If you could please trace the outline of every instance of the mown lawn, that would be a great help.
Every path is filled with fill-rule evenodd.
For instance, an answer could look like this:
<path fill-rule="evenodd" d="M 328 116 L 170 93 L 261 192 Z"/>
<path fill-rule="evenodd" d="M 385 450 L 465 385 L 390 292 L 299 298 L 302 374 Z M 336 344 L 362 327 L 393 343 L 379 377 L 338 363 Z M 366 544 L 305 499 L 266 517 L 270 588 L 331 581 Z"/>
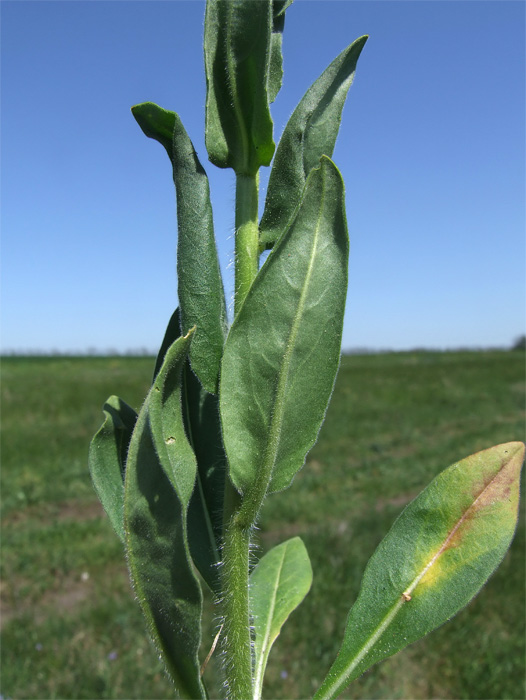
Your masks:
<path fill-rule="evenodd" d="M 5 358 L 2 369 L 2 670 L 1 693 L 4 700 L 63 698 L 169 698 L 173 695 L 154 651 L 146 640 L 141 616 L 131 593 L 120 545 L 96 501 L 87 470 L 87 444 L 103 418 L 99 409 L 109 394 L 117 394 L 138 409 L 146 392 L 153 367 L 152 358 Z M 261 551 L 297 533 L 304 539 L 314 567 L 314 585 L 308 597 L 287 623 L 270 656 L 266 699 L 311 697 L 338 650 L 349 608 L 358 591 L 361 574 L 370 555 L 406 503 L 442 469 L 466 455 L 501 442 L 524 439 L 524 353 L 504 352 L 406 353 L 344 357 L 328 416 L 319 440 L 291 489 L 269 498 L 263 512 L 258 536 Z M 502 565 L 473 603 L 435 633 L 376 667 L 352 685 L 343 697 L 415 700 L 431 698 L 520 700 L 525 697 L 525 530 L 523 517 L 514 542 Z M 212 634 L 215 611 L 207 601 L 207 626 Z M 211 663 L 207 672 L 212 680 L 218 669 Z"/>

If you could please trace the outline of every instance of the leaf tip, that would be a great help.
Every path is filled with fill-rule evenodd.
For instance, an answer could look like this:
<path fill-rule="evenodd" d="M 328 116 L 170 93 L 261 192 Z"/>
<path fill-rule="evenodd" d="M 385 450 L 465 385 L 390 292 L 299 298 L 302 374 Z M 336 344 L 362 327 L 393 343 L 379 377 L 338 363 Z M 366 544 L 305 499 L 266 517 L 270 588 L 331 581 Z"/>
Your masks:
<path fill-rule="evenodd" d="M 526 447 L 524 443 L 520 441 L 512 441 L 510 442 L 501 444 L 489 449 L 491 451 L 495 451 L 499 458 L 501 465 L 501 469 L 512 473 L 515 477 L 519 476 L 525 457 Z"/>
<path fill-rule="evenodd" d="M 516 471 L 516 476 L 519 477 L 525 459 L 526 447 L 525 443 L 518 441 L 507 443 L 504 446 L 509 454 L 508 462 L 513 465 Z"/>

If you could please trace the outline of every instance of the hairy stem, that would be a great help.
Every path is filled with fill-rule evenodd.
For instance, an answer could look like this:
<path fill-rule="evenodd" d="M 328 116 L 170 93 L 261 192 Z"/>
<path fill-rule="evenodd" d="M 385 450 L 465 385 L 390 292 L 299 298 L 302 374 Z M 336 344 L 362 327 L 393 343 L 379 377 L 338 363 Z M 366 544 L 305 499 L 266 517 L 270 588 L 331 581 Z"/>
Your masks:
<path fill-rule="evenodd" d="M 246 700 L 252 697 L 252 649 L 249 604 L 249 553 L 251 529 L 241 527 L 234 514 L 225 532 L 222 573 L 223 589 L 223 646 L 228 697 L 232 700 Z"/>
<path fill-rule="evenodd" d="M 251 628 L 249 606 L 249 560 L 250 540 L 253 523 L 242 522 L 239 516 L 242 500 L 227 475 L 225 486 L 224 511 L 224 536 L 222 578 L 224 628 L 223 633 L 223 646 L 228 697 L 234 700 L 245 700 L 252 697 L 253 674 Z M 235 245 L 235 296 L 234 313 L 237 315 L 258 272 L 259 260 L 258 203 L 259 175 L 237 174 L 236 180 Z"/>

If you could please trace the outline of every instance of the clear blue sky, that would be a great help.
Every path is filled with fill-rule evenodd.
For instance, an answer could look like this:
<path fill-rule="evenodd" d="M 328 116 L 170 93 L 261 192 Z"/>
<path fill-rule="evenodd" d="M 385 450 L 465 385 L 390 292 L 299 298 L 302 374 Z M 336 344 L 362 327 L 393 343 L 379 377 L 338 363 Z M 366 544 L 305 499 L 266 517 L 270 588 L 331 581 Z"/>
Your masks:
<path fill-rule="evenodd" d="M 288 11 L 284 39 L 284 85 L 273 109 L 276 137 L 306 89 L 339 52 L 361 34 L 370 34 L 347 102 L 334 157 L 346 180 L 347 210 L 351 242 L 350 281 L 343 348 L 485 347 L 510 345 L 525 329 L 525 3 L 511 0 L 417 1 L 297 0 Z M 133 104 L 150 100 L 179 113 L 210 176 L 220 258 L 226 278 L 232 274 L 234 182 L 231 171 L 220 171 L 207 162 L 203 136 L 205 89 L 201 46 L 204 8 L 202 1 L 1 1 L 2 24 L 2 350 L 157 349 L 176 301 L 176 210 L 170 166 L 163 148 L 143 135 L 128 110 Z"/>

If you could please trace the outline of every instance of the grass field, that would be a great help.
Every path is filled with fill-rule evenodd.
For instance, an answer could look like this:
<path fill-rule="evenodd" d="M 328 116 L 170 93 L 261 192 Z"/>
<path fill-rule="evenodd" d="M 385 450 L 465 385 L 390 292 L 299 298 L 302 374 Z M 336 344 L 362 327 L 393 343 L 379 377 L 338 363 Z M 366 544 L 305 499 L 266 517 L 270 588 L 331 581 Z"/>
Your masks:
<path fill-rule="evenodd" d="M 154 360 L 147 358 L 85 358 L 8 358 L 3 360 L 2 419 L 2 699 L 142 698 L 150 700 L 173 697 L 156 655 L 145 638 L 141 615 L 131 593 L 120 544 L 98 504 L 86 469 L 89 440 L 102 421 L 101 406 L 109 394 L 117 394 L 138 409 L 149 385 Z M 328 416 L 318 442 L 292 488 L 268 500 L 262 516 L 259 537 L 262 551 L 292 535 L 301 534 L 313 562 L 314 584 L 309 596 L 287 623 L 271 654 L 265 698 L 308 698 L 317 687 L 339 647 L 348 610 L 356 595 L 365 563 L 402 508 L 443 468 L 463 457 L 494 444 L 524 438 L 524 353 L 523 352 L 407 353 L 344 357 Z M 470 606 L 433 634 L 378 666 L 352 685 L 342 697 L 416 700 L 420 698 L 518 700 L 525 698 L 525 530 L 523 517 L 514 542 L 500 569 Z M 212 630 L 214 611 L 207 602 L 208 627 Z M 216 674 L 213 663 L 207 673 Z"/>

